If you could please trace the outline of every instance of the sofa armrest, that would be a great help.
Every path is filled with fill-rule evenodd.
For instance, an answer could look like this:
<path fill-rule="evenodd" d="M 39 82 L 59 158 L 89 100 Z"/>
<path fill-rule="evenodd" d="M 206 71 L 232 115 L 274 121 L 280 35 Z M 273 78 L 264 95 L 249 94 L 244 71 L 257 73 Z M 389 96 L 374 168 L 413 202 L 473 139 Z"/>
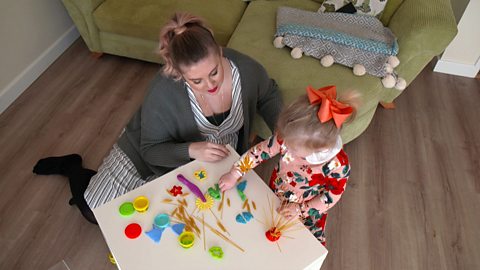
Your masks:
<path fill-rule="evenodd" d="M 99 32 L 97 27 L 93 19 L 93 13 L 100 4 L 104 2 L 104 0 L 62 0 L 64 5 L 89 49 L 93 52 L 102 52 L 99 37 Z"/>
<path fill-rule="evenodd" d="M 411 83 L 415 78 L 434 57 L 442 53 L 455 36 L 457 32 L 457 28 L 455 18 L 451 7 L 450 0 L 431 0 L 427 1 L 409 0 L 405 0 L 398 8 L 392 16 L 388 26 L 398 38 L 399 50 L 398 58 L 400 59 L 400 64 L 396 69 L 397 73 L 407 81 L 407 84 Z M 388 91 L 385 101 L 390 102 L 401 93 L 398 91 Z"/>

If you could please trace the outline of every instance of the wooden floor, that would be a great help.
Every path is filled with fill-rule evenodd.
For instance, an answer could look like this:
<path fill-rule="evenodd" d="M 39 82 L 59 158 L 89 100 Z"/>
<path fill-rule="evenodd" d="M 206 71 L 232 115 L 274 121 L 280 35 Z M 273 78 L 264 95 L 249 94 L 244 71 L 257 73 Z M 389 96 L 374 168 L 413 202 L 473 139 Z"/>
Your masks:
<path fill-rule="evenodd" d="M 431 64 L 396 101 L 397 110 L 379 109 L 365 133 L 345 147 L 353 166 L 348 188 L 340 202 L 330 212 L 327 228 L 329 253 L 322 269 L 419 269 L 480 269 L 480 80 L 433 73 Z M 26 91 L 0 117 L 0 247 L 0 269 L 52 269 L 65 264 L 72 270 L 89 269 L 116 269 L 107 259 L 108 248 L 98 227 L 85 221 L 76 208 L 68 205 L 70 194 L 67 180 L 58 176 L 36 176 L 30 171 L 38 158 L 76 152 L 85 157 L 84 163 L 88 168 L 96 169 L 124 126 L 141 102 L 150 79 L 158 69 L 157 65 L 129 59 L 106 55 L 99 59 L 91 58 L 83 42 L 79 40 L 68 50 Z"/>

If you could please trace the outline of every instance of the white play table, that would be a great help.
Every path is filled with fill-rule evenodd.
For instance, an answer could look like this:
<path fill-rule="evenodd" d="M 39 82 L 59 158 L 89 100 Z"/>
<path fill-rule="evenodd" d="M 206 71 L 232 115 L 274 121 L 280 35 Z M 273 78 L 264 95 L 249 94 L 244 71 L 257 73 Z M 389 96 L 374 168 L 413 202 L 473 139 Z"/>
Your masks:
<path fill-rule="evenodd" d="M 253 170 L 243 177 L 248 181 L 245 193 L 249 200 L 255 202 L 257 210 L 251 209 L 254 219 L 245 224 L 237 223 L 234 217 L 246 210 L 242 209 L 243 203 L 235 188 L 225 193 L 224 209 L 222 222 L 230 234 L 226 236 L 246 251 L 243 252 L 219 237 L 205 227 L 206 239 L 206 250 L 204 250 L 203 239 L 196 238 L 194 246 L 189 249 L 182 248 L 178 242 L 178 236 L 169 228 L 164 231 L 160 243 L 155 243 L 144 232 L 152 229 L 153 219 L 158 213 L 171 213 L 176 206 L 162 203 L 165 198 L 177 199 L 167 193 L 165 189 L 171 189 L 174 185 L 182 186 L 184 192 L 190 192 L 185 198 L 189 204 L 188 213 L 194 211 L 196 198 L 186 187 L 177 180 L 177 174 L 181 173 L 204 192 L 218 182 L 219 177 L 229 170 L 239 156 L 231 147 L 231 155 L 223 161 L 216 163 L 193 161 L 179 168 L 107 203 L 93 210 L 102 232 L 119 268 L 125 270 L 170 269 L 186 269 L 190 270 L 201 269 L 270 269 L 281 270 L 308 269 L 319 270 L 327 254 L 326 250 L 300 221 L 295 227 L 300 229 L 289 232 L 276 243 L 266 240 L 265 233 L 269 228 L 268 224 L 271 219 L 271 212 L 269 208 L 269 201 L 278 206 L 279 201 L 272 191 Z M 148 211 L 141 213 L 135 212 L 131 217 L 122 217 L 118 210 L 122 203 L 134 200 L 137 196 L 145 196 L 151 201 Z M 143 229 L 142 233 L 136 240 L 125 237 L 124 230 L 129 223 L 139 223 Z M 207 251 L 211 246 L 220 246 L 224 252 L 224 258 L 220 260 L 213 259 Z M 195 216 L 202 218 L 203 212 L 206 222 L 221 231 L 216 225 L 216 220 L 210 211 L 196 212 Z M 205 168 L 208 178 L 202 183 L 194 178 L 194 172 Z M 219 219 L 221 214 L 216 210 L 220 201 L 215 201 L 215 205 L 211 209 Z M 230 208 L 226 202 L 226 198 L 230 199 Z M 197 222 L 198 227 L 202 230 L 201 222 Z"/>

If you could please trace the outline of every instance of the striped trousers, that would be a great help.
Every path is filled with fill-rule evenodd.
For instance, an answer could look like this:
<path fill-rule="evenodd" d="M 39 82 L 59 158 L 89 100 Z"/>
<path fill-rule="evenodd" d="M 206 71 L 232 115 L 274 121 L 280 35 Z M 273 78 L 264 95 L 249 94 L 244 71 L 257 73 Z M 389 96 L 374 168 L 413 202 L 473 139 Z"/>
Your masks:
<path fill-rule="evenodd" d="M 96 174 L 92 177 L 88 186 L 84 194 L 85 199 L 90 208 L 93 209 L 106 203 L 138 187 L 157 177 L 155 176 L 149 176 L 146 180 L 142 179 L 140 175 L 131 161 L 125 153 L 115 144 L 109 154 L 104 159 Z"/>

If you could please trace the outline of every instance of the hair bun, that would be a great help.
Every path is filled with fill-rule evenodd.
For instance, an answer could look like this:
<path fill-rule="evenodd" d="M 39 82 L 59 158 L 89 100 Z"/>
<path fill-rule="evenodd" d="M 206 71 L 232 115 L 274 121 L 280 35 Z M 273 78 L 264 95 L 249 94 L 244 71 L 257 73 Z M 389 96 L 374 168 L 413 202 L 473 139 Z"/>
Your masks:
<path fill-rule="evenodd" d="M 179 26 L 173 29 L 173 32 L 176 34 L 174 35 L 179 35 L 183 33 L 183 32 L 187 30 L 187 27 L 184 25 L 180 26 Z"/>

